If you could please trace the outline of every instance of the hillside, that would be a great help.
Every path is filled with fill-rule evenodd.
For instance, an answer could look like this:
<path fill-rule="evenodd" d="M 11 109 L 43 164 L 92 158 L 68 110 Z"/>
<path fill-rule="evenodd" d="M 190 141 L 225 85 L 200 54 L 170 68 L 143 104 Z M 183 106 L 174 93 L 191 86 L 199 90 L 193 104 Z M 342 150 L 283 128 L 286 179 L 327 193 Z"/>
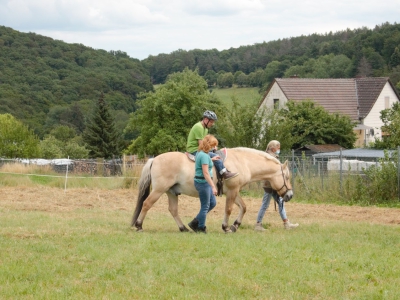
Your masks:
<path fill-rule="evenodd" d="M 139 60 L 131 58 L 124 52 L 107 52 L 103 50 L 95 50 L 80 44 L 70 44 L 32 33 L 22 33 L 0 25 L 0 114 L 9 113 L 30 126 L 41 137 L 56 124 L 64 124 L 75 128 L 79 134 L 84 128 L 84 117 L 91 108 L 92 102 L 98 99 L 100 93 L 104 92 L 106 100 L 114 111 L 123 119 L 135 109 L 135 101 L 139 93 L 153 89 L 148 72 Z"/>
<path fill-rule="evenodd" d="M 207 50 L 196 49 L 188 51 L 178 50 L 171 53 L 151 56 L 141 61 L 128 56 L 125 52 L 98 50 L 79 44 L 70 44 L 33 33 L 22 33 L 7 27 L 0 26 L 0 114 L 9 113 L 30 126 L 41 138 L 58 124 L 67 125 L 75 129 L 78 135 L 85 129 L 85 119 L 91 109 L 92 104 L 103 91 L 106 99 L 117 121 L 117 127 L 122 132 L 129 117 L 129 113 L 135 110 L 135 103 L 139 93 L 153 90 L 153 84 L 162 84 L 169 74 L 181 71 L 187 68 L 198 71 L 207 81 L 210 87 L 239 86 L 258 89 L 261 94 L 275 77 L 288 77 L 295 74 L 301 77 L 324 78 L 349 78 L 357 76 L 389 76 L 392 82 L 400 91 L 400 24 L 385 23 L 372 29 L 364 28 L 336 32 L 323 35 L 315 34 L 284 39 L 220 51 L 215 49 Z M 220 90 L 219 97 L 230 100 L 231 91 Z M 233 93 L 240 94 L 239 89 Z"/>

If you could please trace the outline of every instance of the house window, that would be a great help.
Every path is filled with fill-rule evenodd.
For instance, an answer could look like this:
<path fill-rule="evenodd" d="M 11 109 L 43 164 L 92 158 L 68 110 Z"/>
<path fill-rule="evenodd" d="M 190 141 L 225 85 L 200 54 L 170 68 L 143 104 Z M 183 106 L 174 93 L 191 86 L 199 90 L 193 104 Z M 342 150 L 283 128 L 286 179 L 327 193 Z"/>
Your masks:
<path fill-rule="evenodd" d="M 279 99 L 273 99 L 274 103 L 274 109 L 279 109 Z"/>
<path fill-rule="evenodd" d="M 385 97 L 385 109 L 389 109 L 390 108 L 389 103 L 390 98 L 389 97 Z"/>

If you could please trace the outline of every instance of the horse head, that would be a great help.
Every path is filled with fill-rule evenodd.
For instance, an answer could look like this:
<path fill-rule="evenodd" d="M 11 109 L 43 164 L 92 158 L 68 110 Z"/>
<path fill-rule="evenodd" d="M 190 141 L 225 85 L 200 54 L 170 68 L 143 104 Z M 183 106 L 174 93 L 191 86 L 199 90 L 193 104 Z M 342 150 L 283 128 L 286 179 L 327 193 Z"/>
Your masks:
<path fill-rule="evenodd" d="M 293 196 L 293 192 L 291 183 L 290 178 L 290 173 L 288 165 L 288 161 L 286 159 L 285 163 L 280 165 L 280 173 L 278 170 L 277 175 L 274 176 L 274 180 L 271 180 L 271 184 L 278 194 L 286 202 L 290 201 Z"/>

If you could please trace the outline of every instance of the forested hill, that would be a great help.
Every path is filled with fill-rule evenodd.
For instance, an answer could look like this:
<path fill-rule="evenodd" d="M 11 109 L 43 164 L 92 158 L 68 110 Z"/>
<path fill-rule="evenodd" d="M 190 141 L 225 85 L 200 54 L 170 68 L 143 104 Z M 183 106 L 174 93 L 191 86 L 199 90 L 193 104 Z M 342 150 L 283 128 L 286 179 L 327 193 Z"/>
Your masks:
<path fill-rule="evenodd" d="M 221 51 L 215 50 L 200 50 L 196 49 L 188 51 L 178 50 L 169 54 L 160 54 L 156 56 L 150 56 L 143 61 L 155 84 L 164 82 L 168 74 L 182 70 L 186 67 L 193 69 L 198 68 L 200 75 L 205 77 L 211 84 L 215 84 L 217 76 L 227 72 L 235 76 L 235 81 L 241 72 L 248 76 L 247 85 L 263 87 L 277 77 L 287 77 L 295 74 L 301 77 L 327 78 L 325 77 L 337 78 L 341 77 L 348 78 L 358 76 L 390 76 L 395 85 L 400 79 L 400 24 L 386 24 L 376 25 L 374 29 L 363 28 L 320 34 L 314 34 L 283 39 Z"/>
<path fill-rule="evenodd" d="M 128 114 L 135 109 L 135 103 L 138 93 L 153 90 L 153 84 L 164 83 L 169 74 L 181 71 L 186 67 L 192 70 L 198 69 L 200 75 L 206 79 L 209 85 L 230 86 L 258 86 L 262 92 L 274 78 L 292 76 L 320 78 L 349 78 L 357 76 L 389 76 L 395 86 L 400 90 L 400 24 L 384 23 L 372 29 L 364 28 L 289 38 L 219 51 L 215 49 L 207 50 L 192 49 L 188 51 L 178 50 L 171 53 L 151 56 L 141 61 L 128 56 L 125 52 L 98 50 L 79 44 L 70 44 L 33 33 L 22 33 L 7 27 L 0 26 L 0 114 L 9 113 L 31 127 L 41 138 L 57 125 L 66 125 L 74 128 L 79 135 L 85 127 L 85 117 L 90 110 L 93 102 L 104 92 L 105 99 L 112 109 L 117 122 L 117 127 L 122 131 L 128 120 Z"/>
<path fill-rule="evenodd" d="M 104 92 L 105 99 L 115 113 L 120 115 L 120 119 L 128 119 L 128 113 L 133 111 L 138 93 L 154 89 L 149 74 L 140 61 L 129 57 L 125 52 L 98 50 L 79 44 L 70 44 L 33 33 L 22 33 L 7 27 L 0 26 L 0 114 L 8 113 L 27 124 L 41 136 L 57 124 L 64 124 L 75 128 L 79 134 L 84 128 L 84 117 L 91 108 L 93 101 L 98 99 L 101 92 Z"/>

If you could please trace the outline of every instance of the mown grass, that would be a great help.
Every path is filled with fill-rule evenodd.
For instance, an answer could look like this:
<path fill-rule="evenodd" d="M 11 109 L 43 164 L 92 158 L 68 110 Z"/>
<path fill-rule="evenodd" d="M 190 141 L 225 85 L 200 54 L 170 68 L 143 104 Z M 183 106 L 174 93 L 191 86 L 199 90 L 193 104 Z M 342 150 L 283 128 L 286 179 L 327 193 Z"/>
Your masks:
<path fill-rule="evenodd" d="M 220 228 L 220 219 L 209 217 L 208 222 L 209 234 L 180 233 L 170 216 L 153 212 L 146 217 L 145 232 L 138 233 L 130 229 L 128 224 L 131 214 L 125 211 L 104 211 L 100 209 L 78 209 L 72 212 L 56 213 L 8 210 L 2 209 L 0 213 L 0 247 L 2 251 L 0 258 L 0 293 L 2 299 L 184 299 L 400 299 L 400 268 L 398 262 L 400 258 L 399 227 L 357 223 L 335 222 L 322 226 L 316 223 L 306 224 L 294 231 L 286 231 L 272 227 L 265 233 L 256 232 L 251 228 L 244 227 L 234 234 L 223 234 Z"/>
<path fill-rule="evenodd" d="M 211 89 L 216 95 L 221 102 L 229 108 L 231 107 L 232 103 L 232 97 L 236 98 L 241 104 L 251 104 L 260 103 L 262 96 L 258 92 L 258 88 L 250 87 L 241 88 L 235 87 L 230 88 L 217 88 Z"/>

